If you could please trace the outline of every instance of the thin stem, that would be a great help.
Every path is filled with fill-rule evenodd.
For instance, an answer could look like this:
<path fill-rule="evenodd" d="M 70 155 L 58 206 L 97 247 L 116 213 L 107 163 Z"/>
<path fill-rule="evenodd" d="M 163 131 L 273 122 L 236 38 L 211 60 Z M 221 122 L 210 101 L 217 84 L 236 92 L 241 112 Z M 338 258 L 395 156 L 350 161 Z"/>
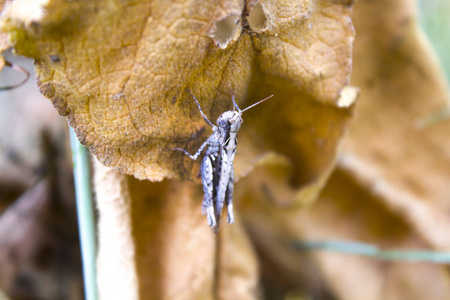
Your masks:
<path fill-rule="evenodd" d="M 304 251 L 321 250 L 366 256 L 382 260 L 397 261 L 402 261 L 418 263 L 450 264 L 450 252 L 425 251 L 421 250 L 383 250 L 373 245 L 358 242 L 330 240 L 323 241 L 295 241 L 294 246 L 295 250 Z"/>
<path fill-rule="evenodd" d="M 91 184 L 89 151 L 80 144 L 72 128 L 70 128 L 70 138 L 71 144 L 76 197 L 76 201 L 80 241 L 84 279 L 85 295 L 85 300 L 97 300 L 96 267 L 96 251 L 95 228 Z"/>

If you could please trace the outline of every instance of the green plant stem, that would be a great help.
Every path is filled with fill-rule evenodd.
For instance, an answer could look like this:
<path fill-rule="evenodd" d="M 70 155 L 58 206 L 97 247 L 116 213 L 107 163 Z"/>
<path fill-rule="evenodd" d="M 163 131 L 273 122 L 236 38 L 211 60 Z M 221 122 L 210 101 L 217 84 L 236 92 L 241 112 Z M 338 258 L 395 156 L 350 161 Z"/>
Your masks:
<path fill-rule="evenodd" d="M 450 252 L 425 251 L 419 250 L 383 250 L 373 245 L 358 242 L 331 240 L 327 240 L 323 241 L 298 241 L 294 242 L 294 249 L 301 251 L 323 250 L 348 254 L 367 256 L 382 260 L 407 261 L 405 262 L 424 263 L 450 264 Z"/>
<path fill-rule="evenodd" d="M 74 178 L 76 195 L 76 202 L 81 250 L 85 293 L 85 300 L 97 300 L 96 267 L 96 253 L 95 226 L 91 186 L 89 151 L 80 144 L 72 128 L 70 128 L 70 137 L 72 153 Z"/>

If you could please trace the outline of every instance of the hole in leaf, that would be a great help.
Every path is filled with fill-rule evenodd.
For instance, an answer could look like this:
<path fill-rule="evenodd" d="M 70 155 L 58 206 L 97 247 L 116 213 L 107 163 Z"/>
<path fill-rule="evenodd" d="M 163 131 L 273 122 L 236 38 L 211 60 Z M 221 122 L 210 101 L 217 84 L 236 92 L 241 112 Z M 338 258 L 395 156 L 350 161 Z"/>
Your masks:
<path fill-rule="evenodd" d="M 214 34 L 213 32 L 213 37 L 216 42 L 220 48 L 226 48 L 229 41 L 236 38 L 239 32 L 240 26 L 240 15 L 230 15 L 225 18 L 215 22 L 216 28 Z"/>
<path fill-rule="evenodd" d="M 263 31 L 268 28 L 267 27 L 267 18 L 264 12 L 263 7 L 259 2 L 255 4 L 250 12 L 247 20 L 249 25 L 252 30 L 252 31 L 259 32 Z"/>

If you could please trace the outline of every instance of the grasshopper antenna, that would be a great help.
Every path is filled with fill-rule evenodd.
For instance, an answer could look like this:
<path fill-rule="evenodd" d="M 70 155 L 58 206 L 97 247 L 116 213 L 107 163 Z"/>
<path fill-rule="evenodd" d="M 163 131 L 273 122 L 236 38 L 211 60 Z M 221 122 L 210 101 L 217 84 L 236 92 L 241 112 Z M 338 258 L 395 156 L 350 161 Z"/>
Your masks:
<path fill-rule="evenodd" d="M 202 110 L 200 105 L 198 101 L 193 94 L 191 90 L 189 90 L 189 91 L 191 95 L 195 101 L 200 112 L 203 118 L 211 127 L 215 127 L 210 121 L 207 117 Z"/>
<path fill-rule="evenodd" d="M 236 108 L 238 112 L 241 112 L 241 109 L 240 109 L 235 101 L 235 97 L 236 93 L 235 89 L 234 92 L 229 85 L 228 89 L 229 87 L 229 93 L 230 91 L 231 98 L 233 105 L 233 111 L 236 111 Z"/>
<path fill-rule="evenodd" d="M 241 109 L 240 109 L 235 101 L 235 95 L 233 92 L 232 98 L 233 106 L 233 110 L 234 112 L 236 108 L 238 111 L 239 112 L 241 112 Z"/>
<path fill-rule="evenodd" d="M 242 113 L 247 110 L 267 100 L 274 96 L 273 94 L 259 101 L 252 105 L 251 105 L 244 109 L 243 110 L 239 110 L 240 113 Z M 233 102 L 234 104 L 234 99 Z M 237 106 L 236 103 L 235 105 Z"/>

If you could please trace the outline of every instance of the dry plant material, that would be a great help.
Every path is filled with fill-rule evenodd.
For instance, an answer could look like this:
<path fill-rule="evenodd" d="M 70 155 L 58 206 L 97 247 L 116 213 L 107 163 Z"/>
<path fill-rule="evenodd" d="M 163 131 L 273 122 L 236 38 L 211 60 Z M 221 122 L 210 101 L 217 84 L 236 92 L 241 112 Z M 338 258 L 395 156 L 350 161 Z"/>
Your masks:
<path fill-rule="evenodd" d="M 7 48 L 8 50 L 9 46 L 7 42 L 7 34 L 5 33 L 0 33 L 0 53 L 3 53 Z M 3 69 L 5 65 L 5 61 L 3 56 L 0 56 L 0 70 L 2 70 Z"/>
<path fill-rule="evenodd" d="M 450 145 L 448 137 L 449 122 L 443 122 L 421 130 L 416 126 L 417 120 L 443 106 L 450 97 L 446 80 L 416 22 L 415 2 L 409 0 L 395 1 L 370 1 L 360 0 L 355 5 L 353 17 L 356 33 L 352 84 L 360 88 L 361 94 L 349 134 L 343 145 L 343 153 L 335 170 L 317 201 L 306 209 L 277 204 L 292 191 L 281 183 L 286 175 L 283 169 L 266 166 L 257 170 L 259 177 L 245 178 L 236 192 L 242 206 L 238 208 L 249 229 L 252 240 L 264 259 L 263 274 L 276 290 L 305 289 L 311 297 L 322 297 L 325 291 L 338 299 L 450 299 L 450 283 L 446 266 L 427 264 L 410 264 L 402 262 L 384 262 L 357 256 L 320 252 L 309 254 L 295 252 L 288 247 L 295 240 L 345 239 L 363 241 L 387 248 L 404 249 L 434 249 L 447 252 L 450 248 L 448 187 L 450 180 Z"/>
<path fill-rule="evenodd" d="M 259 271 L 255 251 L 244 228 L 249 223 L 237 213 L 235 226 L 224 226 L 216 241 L 200 213 L 201 185 L 188 182 L 176 182 L 168 179 L 195 179 L 199 167 L 172 148 L 181 147 L 193 152 L 210 135 L 187 89 L 198 98 L 205 113 L 213 122 L 222 112 L 232 108 L 230 97 L 235 92 L 238 105 L 243 108 L 273 93 L 276 97 L 256 110 L 248 111 L 239 136 L 238 152 L 235 159 L 236 179 L 264 180 L 263 173 L 253 172 L 255 168 L 268 168 L 271 180 L 256 186 L 264 192 L 264 197 L 283 207 L 301 207 L 315 199 L 334 168 L 336 153 L 350 119 L 357 94 L 356 89 L 348 88 L 354 32 L 350 17 L 353 1 L 177 1 L 136 1 L 126 4 L 109 0 L 68 2 L 58 0 L 33 2 L 18 0 L 7 4 L 2 17 L 2 27 L 9 35 L 11 43 L 19 54 L 34 58 L 39 88 L 50 99 L 60 114 L 67 117 L 82 143 L 88 146 L 101 163 L 136 178 L 159 182 L 140 181 L 96 165 L 100 178 L 95 185 L 99 196 L 100 226 L 99 278 L 100 294 L 105 300 L 125 292 L 135 299 L 257 299 Z M 121 271 L 120 277 L 107 276 L 111 264 Z M 117 246 L 115 256 L 108 248 L 109 243 Z M 117 256 L 127 261 L 108 264 Z M 236 200 L 247 199 L 242 190 Z"/>
<path fill-rule="evenodd" d="M 105 199 L 118 199 L 110 205 L 99 201 L 100 219 L 109 220 L 109 231 L 100 229 L 100 243 L 110 232 L 119 253 L 100 252 L 99 267 L 106 271 L 113 258 L 126 257 L 126 262 L 116 262 L 126 283 L 105 277 L 99 280 L 102 295 L 112 295 L 111 287 L 131 288 L 133 297 L 144 299 L 258 299 L 257 282 L 261 275 L 269 294 L 278 291 L 281 299 L 287 290 L 303 289 L 313 296 L 331 295 L 339 299 L 449 299 L 450 284 L 445 268 L 438 266 L 378 262 L 364 258 L 320 253 L 307 256 L 294 252 L 289 246 L 292 240 L 330 238 L 358 239 L 385 247 L 408 247 L 447 250 L 450 246 L 448 211 L 449 154 L 448 121 L 420 131 L 415 126 L 417 119 L 442 106 L 449 97 L 445 81 L 416 26 L 413 1 L 361 0 L 356 4 L 354 19 L 358 35 L 355 48 L 353 84 L 361 89 L 361 101 L 337 170 L 333 173 L 336 152 L 352 113 L 356 90 L 348 87 L 354 33 L 349 15 L 354 1 L 182 1 L 174 3 L 164 1 L 121 3 L 106 0 L 93 2 L 33 1 L 18 0 L 7 5 L 1 22 L 17 52 L 35 58 L 40 90 L 50 98 L 61 115 L 67 116 L 82 142 L 87 145 L 102 163 L 139 178 L 162 182 L 140 181 L 108 169 L 113 175 L 97 182 L 97 191 L 113 186 L 121 188 L 105 195 Z M 216 241 L 200 215 L 202 192 L 199 184 L 162 179 L 194 179 L 199 167 L 170 149 L 177 147 L 196 149 L 209 134 L 187 90 L 193 90 L 211 121 L 231 106 L 230 95 L 235 90 L 241 107 L 275 93 L 274 98 L 256 111 L 249 111 L 240 133 L 236 169 L 240 181 L 236 186 L 236 225 L 224 227 Z M 311 203 L 325 187 L 317 202 Z"/>
<path fill-rule="evenodd" d="M 258 269 L 255 254 L 239 220 L 232 226 L 221 229 L 220 240 L 215 239 L 199 210 L 202 194 L 201 187 L 190 183 L 180 183 L 169 181 L 154 183 L 138 180 L 96 163 L 95 167 L 96 179 L 96 192 L 98 196 L 98 206 L 101 214 L 99 222 L 100 236 L 100 244 L 98 264 L 99 286 L 101 299 L 122 299 L 121 295 L 126 295 L 127 299 L 218 299 L 257 299 L 257 287 Z"/>
<path fill-rule="evenodd" d="M 259 152 L 268 151 L 275 143 L 287 148 L 277 151 L 297 153 L 304 153 L 305 159 L 320 169 L 332 161 L 337 141 L 347 118 L 344 110 L 335 107 L 342 88 L 348 84 L 351 67 L 351 46 L 354 34 L 350 18 L 351 2 L 319 1 L 285 1 L 276 5 L 269 1 L 252 2 L 236 1 L 151 1 L 140 1 L 124 4 L 108 0 L 67 3 L 59 0 L 35 2 L 30 6 L 26 0 L 7 3 L 2 20 L 3 30 L 9 33 L 10 41 L 18 53 L 35 59 L 39 89 L 51 100 L 60 114 L 66 116 L 83 144 L 89 147 L 101 163 L 141 179 L 160 180 L 164 178 L 194 178 L 193 164 L 171 150 L 175 146 L 193 149 L 208 135 L 202 129 L 204 125 L 186 88 L 190 89 L 201 101 L 202 107 L 213 120 L 222 112 L 231 108 L 230 91 L 236 91 L 238 104 L 243 107 L 264 95 L 276 94 L 273 106 L 264 108 L 264 115 L 271 114 L 272 126 L 282 126 L 278 137 L 274 137 L 263 127 L 254 132 L 247 126 L 248 139 L 240 143 L 241 148 L 251 147 L 249 139 L 257 139 Z M 322 120 L 303 120 L 305 105 L 312 107 Z M 317 147 L 322 148 L 323 154 L 308 157 Z M 244 167 L 237 166 L 238 171 L 245 172 Z M 267 123 L 262 116 L 257 117 Z M 296 140 L 289 145 L 288 140 Z"/>

